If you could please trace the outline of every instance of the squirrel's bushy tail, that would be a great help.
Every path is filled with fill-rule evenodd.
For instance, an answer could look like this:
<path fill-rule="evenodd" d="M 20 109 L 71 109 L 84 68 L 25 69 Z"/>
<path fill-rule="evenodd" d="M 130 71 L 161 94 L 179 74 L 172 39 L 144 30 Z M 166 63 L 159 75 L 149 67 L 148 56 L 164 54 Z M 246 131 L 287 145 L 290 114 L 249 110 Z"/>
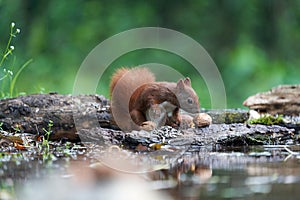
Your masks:
<path fill-rule="evenodd" d="M 144 67 L 136 67 L 131 69 L 125 68 L 121 68 L 116 71 L 113 75 L 111 79 L 110 87 L 111 105 L 111 112 L 115 121 L 119 127 L 123 130 L 129 130 L 136 129 L 136 125 L 132 120 L 129 111 L 129 103 L 131 96 L 137 88 L 146 83 L 155 82 L 155 78 L 154 74 Z"/>

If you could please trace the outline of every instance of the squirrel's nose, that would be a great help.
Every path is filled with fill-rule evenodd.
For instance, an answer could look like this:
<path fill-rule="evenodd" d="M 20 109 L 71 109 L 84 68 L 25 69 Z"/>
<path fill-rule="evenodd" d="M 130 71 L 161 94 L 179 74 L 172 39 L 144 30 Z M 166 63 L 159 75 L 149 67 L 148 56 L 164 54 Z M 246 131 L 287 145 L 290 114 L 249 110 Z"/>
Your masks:
<path fill-rule="evenodd" d="M 196 107 L 192 109 L 192 113 L 196 114 L 199 113 L 200 113 L 200 107 Z"/>

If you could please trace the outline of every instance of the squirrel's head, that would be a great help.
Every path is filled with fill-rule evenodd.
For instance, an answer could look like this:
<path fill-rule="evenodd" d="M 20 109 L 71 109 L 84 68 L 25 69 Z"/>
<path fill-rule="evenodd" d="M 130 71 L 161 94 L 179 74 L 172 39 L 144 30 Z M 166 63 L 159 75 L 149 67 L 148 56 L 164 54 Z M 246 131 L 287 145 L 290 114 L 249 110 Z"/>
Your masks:
<path fill-rule="evenodd" d="M 191 81 L 188 77 L 183 80 L 179 80 L 177 83 L 176 88 L 176 96 L 179 102 L 180 106 L 180 108 L 190 113 L 199 113 L 200 111 L 200 106 L 197 94 L 196 93 L 192 87 L 191 85 Z"/>

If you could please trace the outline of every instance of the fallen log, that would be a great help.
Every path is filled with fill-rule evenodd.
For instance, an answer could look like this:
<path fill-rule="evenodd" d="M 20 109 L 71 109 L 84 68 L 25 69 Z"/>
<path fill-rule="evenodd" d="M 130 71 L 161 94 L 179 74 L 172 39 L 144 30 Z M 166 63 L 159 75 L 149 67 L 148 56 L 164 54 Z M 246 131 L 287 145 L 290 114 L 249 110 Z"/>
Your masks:
<path fill-rule="evenodd" d="M 151 145 L 159 144 L 169 146 L 166 148 L 182 148 L 189 149 L 203 147 L 215 147 L 218 145 L 229 147 L 237 146 L 264 145 L 287 145 L 298 144 L 300 139 L 299 139 L 298 134 L 295 134 L 295 130 L 277 125 L 268 126 L 259 124 L 253 124 L 253 125 L 238 123 L 232 124 L 213 124 L 208 127 L 202 128 L 194 128 L 183 130 L 179 130 L 166 126 L 150 132 L 142 131 L 134 131 L 129 133 L 125 133 L 121 131 L 114 131 L 110 129 L 96 128 L 91 131 L 82 129 L 78 133 L 83 141 L 87 141 L 105 145 L 108 144 L 121 145 L 134 150 L 139 150 L 140 147 L 151 148 Z"/>
<path fill-rule="evenodd" d="M 110 113 L 109 102 L 106 98 L 100 95 L 80 95 L 76 96 L 70 95 L 64 95 L 53 93 L 48 94 L 37 94 L 5 99 L 0 100 L 0 118 L 1 128 L 6 131 L 13 132 L 23 132 L 35 134 L 44 134 L 50 122 L 53 126 L 51 128 L 53 133 L 50 139 L 59 139 L 65 137 L 72 140 L 78 140 L 77 131 L 81 129 L 91 129 L 95 127 L 107 128 L 115 130 L 119 130 Z M 218 111 L 208 111 L 206 112 L 213 117 L 213 123 L 240 123 L 246 121 L 248 118 L 248 112 L 240 110 L 223 110 L 222 112 Z"/>
<path fill-rule="evenodd" d="M 49 125 L 51 125 L 51 135 L 50 139 L 55 140 L 65 138 L 72 141 L 90 141 L 98 143 L 106 143 L 122 145 L 132 149 L 136 148 L 140 144 L 148 147 L 152 143 L 167 143 L 173 146 L 194 145 L 198 146 L 219 144 L 224 145 L 239 145 L 266 144 L 266 141 L 283 144 L 290 140 L 297 141 L 297 137 L 294 137 L 295 130 L 279 126 L 249 125 L 244 123 L 248 117 L 248 112 L 243 110 L 230 110 L 204 111 L 211 115 L 213 119 L 213 124 L 209 127 L 184 130 L 178 130 L 165 127 L 151 132 L 139 131 L 134 131 L 130 133 L 125 133 L 119 130 L 110 113 L 109 102 L 105 97 L 98 95 L 80 95 L 76 96 L 56 94 L 34 94 L 36 95 L 19 96 L 21 97 L 0 100 L 0 119 L 1 129 L 8 132 L 21 132 L 41 135 L 46 133 Z"/>
<path fill-rule="evenodd" d="M 87 128 L 92 127 L 92 123 L 98 122 L 96 125 L 106 128 L 117 128 L 109 112 L 109 101 L 102 96 L 98 95 L 80 95 L 76 96 L 68 95 L 64 95 L 52 93 L 53 94 L 40 94 L 21 96 L 16 98 L 2 99 L 0 102 L 0 123 L 3 130 L 11 132 L 23 132 L 35 134 L 44 134 L 46 131 L 49 124 L 52 124 L 51 130 L 54 134 L 51 134 L 51 139 L 67 138 L 73 141 L 79 140 L 76 128 Z"/>

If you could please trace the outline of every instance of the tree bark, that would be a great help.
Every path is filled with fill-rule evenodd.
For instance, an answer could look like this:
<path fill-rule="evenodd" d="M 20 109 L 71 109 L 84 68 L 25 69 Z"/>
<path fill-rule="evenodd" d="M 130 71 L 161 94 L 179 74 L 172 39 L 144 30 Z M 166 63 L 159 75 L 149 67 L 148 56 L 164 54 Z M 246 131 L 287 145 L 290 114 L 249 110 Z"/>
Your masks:
<path fill-rule="evenodd" d="M 51 135 L 51 139 L 59 139 L 65 137 L 73 141 L 79 140 L 76 128 L 88 128 L 92 127 L 93 123 L 98 122 L 97 126 L 107 128 L 118 129 L 111 117 L 109 110 L 109 101 L 102 96 L 96 95 L 80 95 L 76 96 L 68 95 L 64 95 L 52 93 L 53 94 L 38 94 L 25 96 L 21 96 L 16 98 L 2 99 L 0 102 L 0 121 L 2 129 L 11 132 L 17 132 L 15 131 L 37 134 L 44 134 L 48 128 L 48 126 L 52 123 L 51 131 L 54 133 Z"/>
<path fill-rule="evenodd" d="M 198 146 L 222 144 L 226 146 L 238 145 L 261 144 L 267 144 L 271 143 L 284 144 L 289 140 L 298 141 L 295 129 L 291 129 L 279 126 L 251 125 L 244 123 L 248 117 L 248 112 L 244 110 L 225 110 L 207 111 L 208 114 L 212 116 L 213 124 L 209 127 L 183 130 L 183 129 L 178 130 L 166 127 L 150 132 L 140 131 L 135 131 L 128 133 L 119 130 L 110 113 L 109 101 L 105 97 L 98 95 L 78 95 L 78 96 L 54 94 L 34 94 L 36 95 L 21 96 L 16 98 L 4 99 L 0 100 L 0 122 L 2 130 L 10 132 L 22 132 L 40 135 L 45 134 L 48 130 L 48 126 L 52 124 L 50 139 L 55 140 L 60 140 L 64 138 L 73 141 L 90 141 L 103 144 L 107 143 L 112 144 L 123 145 L 129 148 L 134 149 L 140 145 L 147 146 L 154 143 L 160 143 L 169 144 L 173 146 Z"/>
<path fill-rule="evenodd" d="M 276 114 L 291 115 L 298 116 L 300 113 L 300 85 L 280 85 L 282 86 L 275 87 L 270 90 L 271 91 L 256 94 L 256 95 L 251 96 L 244 101 L 243 105 L 248 107 L 251 109 L 256 110 L 262 113 L 267 113 L 275 115 Z"/>

